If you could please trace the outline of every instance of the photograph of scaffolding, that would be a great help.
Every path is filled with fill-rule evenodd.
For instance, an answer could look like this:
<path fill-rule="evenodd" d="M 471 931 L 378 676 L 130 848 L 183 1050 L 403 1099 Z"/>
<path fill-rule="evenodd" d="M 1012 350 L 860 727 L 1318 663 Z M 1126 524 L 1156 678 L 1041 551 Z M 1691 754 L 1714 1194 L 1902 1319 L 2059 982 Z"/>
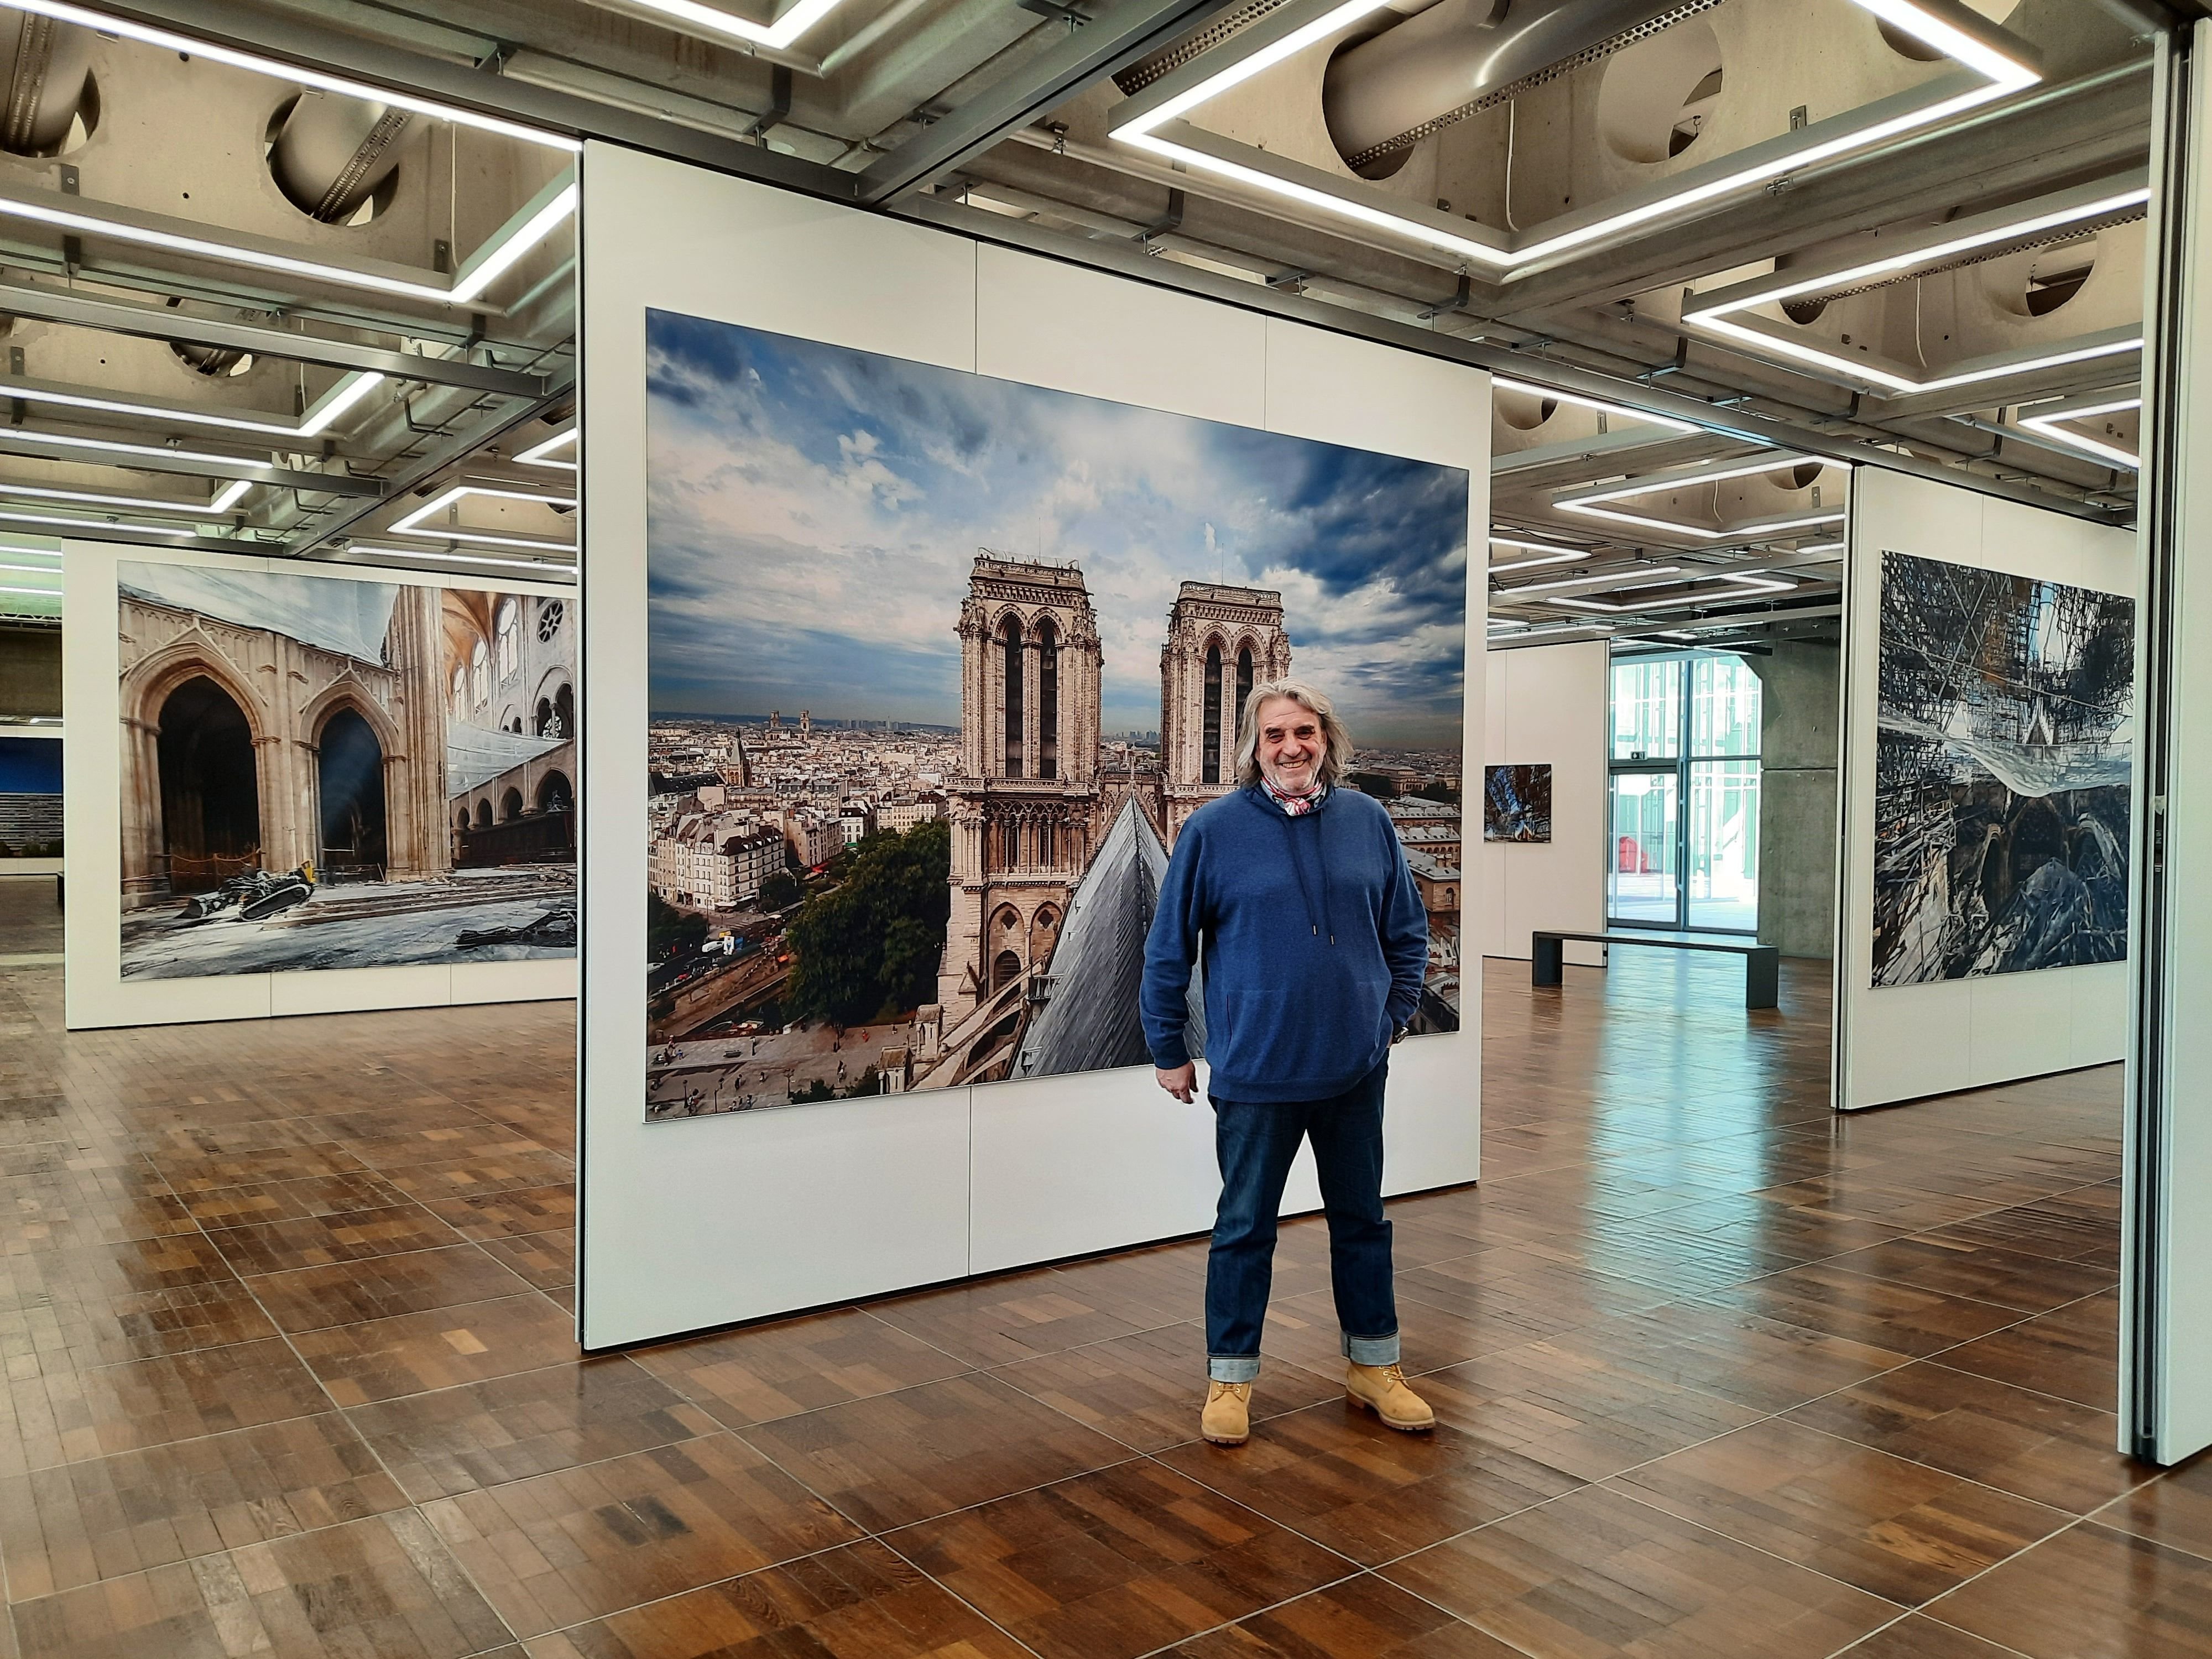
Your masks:
<path fill-rule="evenodd" d="M 1880 700 L 1875 753 L 1875 930 L 1872 983 L 1887 986 L 2119 961 L 2126 957 L 2131 770 L 2134 600 L 2124 596 L 1887 551 L 1883 556 L 1878 666 Z"/>

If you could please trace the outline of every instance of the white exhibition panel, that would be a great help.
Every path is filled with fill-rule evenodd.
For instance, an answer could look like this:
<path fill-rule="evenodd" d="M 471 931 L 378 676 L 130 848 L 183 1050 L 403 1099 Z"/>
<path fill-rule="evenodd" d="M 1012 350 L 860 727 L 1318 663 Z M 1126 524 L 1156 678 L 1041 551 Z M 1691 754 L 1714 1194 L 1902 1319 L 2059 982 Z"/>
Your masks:
<path fill-rule="evenodd" d="M 1480 793 L 1480 771 L 1469 773 L 1463 858 L 1471 854 L 1479 879 L 1480 950 L 1482 956 L 1528 960 L 1535 928 L 1602 931 L 1605 920 L 1609 648 L 1603 641 L 1486 652 L 1486 736 L 1481 757 L 1486 766 L 1548 763 L 1553 767 L 1552 841 L 1547 844 L 1483 842 L 1474 802 Z M 1604 946 L 1571 942 L 1565 947 L 1567 963 L 1602 967 Z"/>
<path fill-rule="evenodd" d="M 1858 1109 L 2121 1060 L 2126 1045 L 2129 964 L 2119 963 L 1974 977 L 1920 985 L 1873 987 L 1874 776 L 1882 553 L 1888 551 L 2118 593 L 2137 593 L 2136 541 L 2132 533 L 1982 495 L 1971 490 L 1874 468 L 1856 473 L 1846 605 L 1841 933 L 1838 941 L 1837 1100 L 1839 1109 Z"/>
<path fill-rule="evenodd" d="M 64 813 L 70 881 L 65 925 L 64 1022 L 74 1030 L 574 997 L 579 976 L 575 960 L 401 966 L 125 981 L 121 973 L 120 696 L 117 645 L 120 618 L 116 568 L 119 562 L 155 563 L 419 586 L 487 586 L 454 574 L 298 562 L 207 551 L 68 540 L 64 545 L 64 696 L 70 723 L 85 739 L 65 745 Z M 501 592 L 568 594 L 568 588 L 501 581 Z"/>
<path fill-rule="evenodd" d="M 1205 1230 L 1217 1194 L 1211 1111 L 1168 1099 L 1146 1067 L 672 1122 L 644 1121 L 643 907 L 626 900 L 646 886 L 647 645 L 644 311 L 660 308 L 1117 401 L 1462 466 L 1471 473 L 1470 526 L 1486 520 L 1488 389 L 1480 373 L 596 143 L 584 158 L 586 538 L 585 673 L 592 715 L 583 733 L 586 980 L 581 1011 L 580 1340 L 595 1350 L 931 1282 Z M 1410 1191 L 1474 1180 L 1479 1170 L 1479 1009 L 1461 1033 L 1410 1040 L 1393 1054 L 1388 1189 Z M 1318 1206 L 1310 1155 L 1303 1152 L 1284 1201 L 1286 1213 Z M 1481 720 L 1480 680 L 1469 681 L 1469 751 Z"/>

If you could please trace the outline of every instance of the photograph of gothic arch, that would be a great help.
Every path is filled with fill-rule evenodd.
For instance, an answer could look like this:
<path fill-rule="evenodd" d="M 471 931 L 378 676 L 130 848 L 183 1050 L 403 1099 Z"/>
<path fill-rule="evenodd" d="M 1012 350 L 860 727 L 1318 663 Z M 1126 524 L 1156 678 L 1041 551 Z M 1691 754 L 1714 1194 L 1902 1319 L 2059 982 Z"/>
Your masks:
<path fill-rule="evenodd" d="M 118 565 L 122 747 L 122 975 L 161 978 L 574 956 L 575 939 L 574 602 L 563 597 L 393 584 L 336 575 L 299 576 L 198 565 L 126 562 Z"/>
<path fill-rule="evenodd" d="M 666 1118 L 1147 1064 L 1135 1008 L 1143 941 L 1174 840 L 1193 811 L 1234 788 L 1237 724 L 1251 686 L 1294 672 L 1332 694 L 1359 744 L 1350 786 L 1387 798 L 1432 914 L 1435 949 L 1420 1030 L 1455 1029 L 1469 490 L 1465 471 L 1114 403 L 658 311 L 647 313 L 650 841 L 647 1116 Z"/>

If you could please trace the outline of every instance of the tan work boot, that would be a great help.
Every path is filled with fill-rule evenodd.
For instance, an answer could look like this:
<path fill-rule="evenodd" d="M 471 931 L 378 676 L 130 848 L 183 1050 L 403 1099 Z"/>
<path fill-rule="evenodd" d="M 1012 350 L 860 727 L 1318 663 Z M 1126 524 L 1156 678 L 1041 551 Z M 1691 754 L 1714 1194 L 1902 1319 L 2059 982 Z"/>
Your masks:
<path fill-rule="evenodd" d="M 1249 1405 L 1252 1386 L 1249 1382 L 1231 1382 L 1211 1380 L 1201 1419 L 1201 1431 L 1204 1439 L 1219 1445 L 1241 1445 L 1249 1439 Z"/>
<path fill-rule="evenodd" d="M 1348 1398 L 1374 1412 L 1384 1425 L 1395 1430 L 1413 1432 L 1431 1430 L 1436 1423 L 1432 1408 L 1407 1386 L 1400 1365 L 1371 1366 L 1347 1362 L 1346 1388 Z"/>

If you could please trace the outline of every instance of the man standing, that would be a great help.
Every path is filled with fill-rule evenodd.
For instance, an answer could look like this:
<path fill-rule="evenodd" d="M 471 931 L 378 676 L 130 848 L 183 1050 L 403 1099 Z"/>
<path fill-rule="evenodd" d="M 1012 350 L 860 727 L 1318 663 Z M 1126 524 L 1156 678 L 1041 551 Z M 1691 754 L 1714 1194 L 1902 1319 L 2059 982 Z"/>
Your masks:
<path fill-rule="evenodd" d="M 1350 737 L 1325 696 L 1296 679 L 1258 684 L 1245 703 L 1237 744 L 1237 792 L 1211 802 L 1188 819 L 1177 840 L 1148 938 L 1139 1009 L 1160 1087 L 1189 1103 L 1197 1081 L 1186 1037 L 1188 976 L 1202 949 L 1206 1044 L 1223 1189 L 1212 1238 L 1206 1298 L 1209 1387 L 1200 1425 L 1206 1440 L 1230 1446 L 1246 1441 L 1283 1186 L 1302 1138 L 1312 1140 L 1330 1236 L 1332 1279 L 1352 1398 L 1395 1429 L 1431 1429 L 1434 1413 L 1407 1386 L 1401 1369 L 1389 1223 L 1381 1200 L 1383 1099 L 1389 1048 L 1406 1034 L 1421 994 L 1427 951 L 1426 917 L 1389 816 L 1377 801 L 1338 785 L 1353 754 Z"/>

